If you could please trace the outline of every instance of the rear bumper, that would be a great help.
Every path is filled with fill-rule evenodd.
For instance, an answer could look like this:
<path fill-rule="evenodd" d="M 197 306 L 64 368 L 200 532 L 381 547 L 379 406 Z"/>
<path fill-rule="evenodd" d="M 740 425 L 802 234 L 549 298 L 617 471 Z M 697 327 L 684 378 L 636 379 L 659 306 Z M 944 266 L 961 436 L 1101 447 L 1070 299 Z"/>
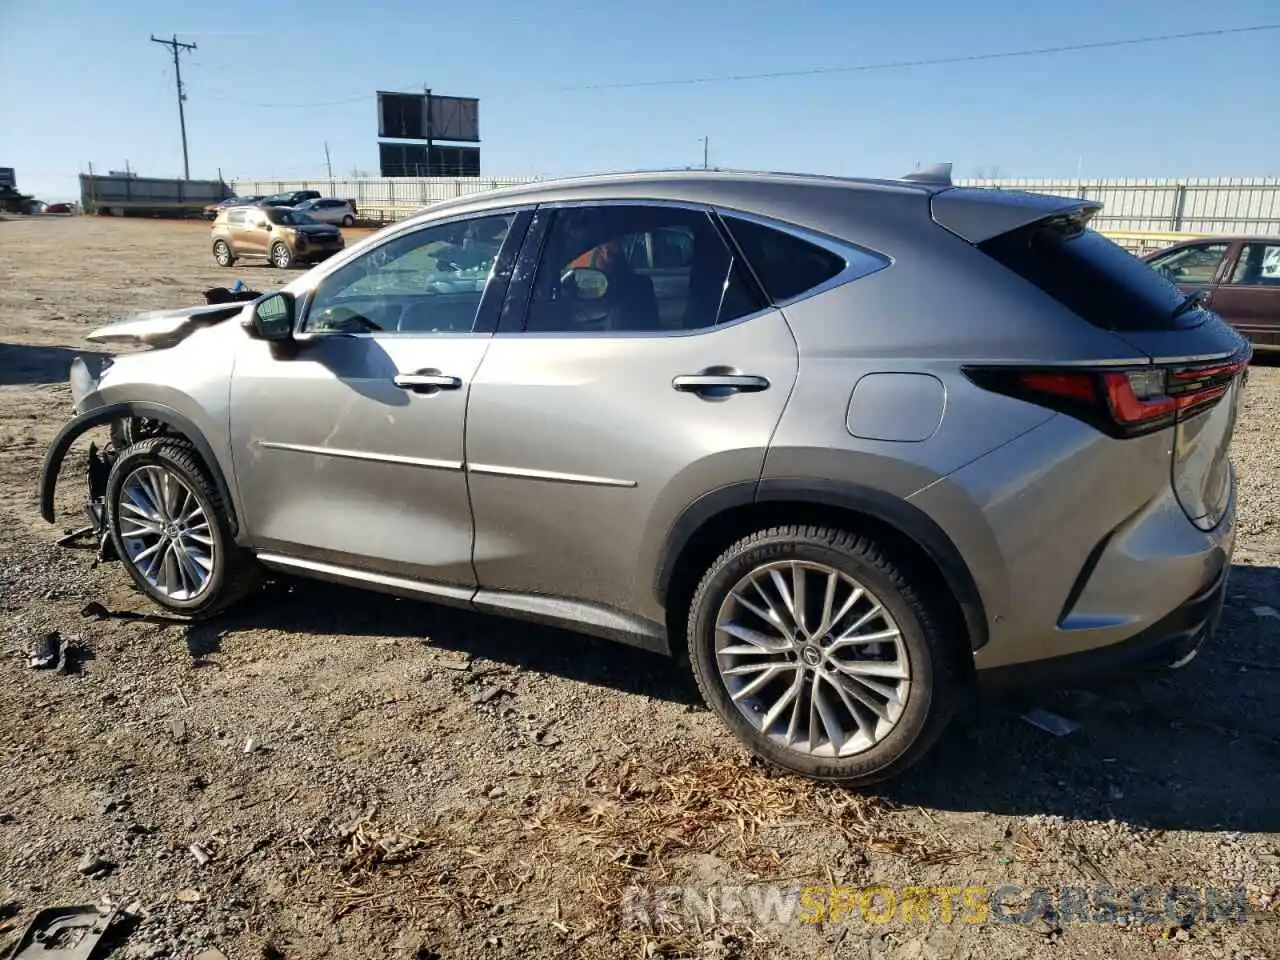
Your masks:
<path fill-rule="evenodd" d="M 1068 655 L 986 669 L 977 671 L 978 682 L 987 689 L 1004 689 L 1032 686 L 1062 687 L 1104 677 L 1184 665 L 1196 654 L 1216 630 L 1225 599 L 1230 568 L 1229 558 L 1218 570 L 1210 582 L 1176 609 L 1138 634 L 1121 642 Z"/>

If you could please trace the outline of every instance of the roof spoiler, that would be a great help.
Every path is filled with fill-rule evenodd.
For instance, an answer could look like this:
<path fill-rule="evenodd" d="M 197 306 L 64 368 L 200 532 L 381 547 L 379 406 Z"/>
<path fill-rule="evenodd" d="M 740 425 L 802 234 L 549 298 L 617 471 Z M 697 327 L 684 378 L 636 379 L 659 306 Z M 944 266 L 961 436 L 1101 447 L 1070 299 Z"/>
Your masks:
<path fill-rule="evenodd" d="M 930 196 L 931 215 L 936 223 L 970 243 L 977 244 L 996 236 L 1042 221 L 1069 219 L 1084 227 L 1103 207 L 1101 202 L 1018 191 L 963 187 L 953 187 Z"/>
<path fill-rule="evenodd" d="M 951 187 L 953 184 L 951 176 L 952 170 L 952 162 L 941 162 L 922 166 L 900 178 L 905 181 L 945 187 Z"/>

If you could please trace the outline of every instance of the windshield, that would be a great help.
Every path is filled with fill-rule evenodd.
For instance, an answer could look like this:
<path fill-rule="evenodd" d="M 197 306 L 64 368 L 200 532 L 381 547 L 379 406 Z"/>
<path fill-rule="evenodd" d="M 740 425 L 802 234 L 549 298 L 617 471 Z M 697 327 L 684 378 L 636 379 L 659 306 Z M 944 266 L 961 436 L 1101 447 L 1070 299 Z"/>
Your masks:
<path fill-rule="evenodd" d="M 287 225 L 296 225 L 313 224 L 318 222 L 301 211 L 279 207 L 271 207 L 266 210 L 268 217 L 273 223 Z"/>

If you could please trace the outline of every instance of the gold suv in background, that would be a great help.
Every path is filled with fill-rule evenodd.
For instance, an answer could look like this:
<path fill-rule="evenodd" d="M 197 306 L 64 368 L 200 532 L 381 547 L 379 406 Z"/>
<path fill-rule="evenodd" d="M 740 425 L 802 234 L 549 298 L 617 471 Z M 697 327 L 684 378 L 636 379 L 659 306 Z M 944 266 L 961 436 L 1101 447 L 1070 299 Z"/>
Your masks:
<path fill-rule="evenodd" d="M 334 225 L 321 223 L 300 212 L 280 207 L 245 206 L 225 208 L 219 211 L 211 230 L 213 255 L 219 266 L 230 267 L 239 259 L 262 259 L 277 267 L 286 268 L 296 263 L 315 263 L 343 249 L 345 245 L 340 229 Z"/>

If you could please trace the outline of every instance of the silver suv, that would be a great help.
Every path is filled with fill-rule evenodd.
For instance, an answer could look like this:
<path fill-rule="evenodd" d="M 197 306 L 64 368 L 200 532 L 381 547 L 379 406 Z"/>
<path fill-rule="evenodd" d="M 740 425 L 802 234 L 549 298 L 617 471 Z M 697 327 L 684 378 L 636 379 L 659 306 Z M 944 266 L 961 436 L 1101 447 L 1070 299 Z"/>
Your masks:
<path fill-rule="evenodd" d="M 895 775 L 922 755 L 975 687 L 988 684 L 1182 665 L 1215 629 L 1234 544 L 1234 479 L 1228 456 L 1250 347 L 1212 312 L 1088 226 L 1097 203 L 954 187 L 944 169 L 888 181 L 710 171 L 623 175 L 545 182 L 449 201 L 374 234 L 257 301 L 153 314 L 98 330 L 89 339 L 152 344 L 95 372 L 77 359 L 71 373 L 76 413 L 49 449 L 40 493 L 43 516 L 51 521 L 58 468 L 73 440 L 90 427 L 111 425 L 111 443 L 89 455 L 89 507 L 102 543 L 152 601 L 178 614 L 211 615 L 248 594 L 265 568 L 566 627 L 686 658 L 710 707 L 758 756 L 808 776 L 865 783 Z"/>

